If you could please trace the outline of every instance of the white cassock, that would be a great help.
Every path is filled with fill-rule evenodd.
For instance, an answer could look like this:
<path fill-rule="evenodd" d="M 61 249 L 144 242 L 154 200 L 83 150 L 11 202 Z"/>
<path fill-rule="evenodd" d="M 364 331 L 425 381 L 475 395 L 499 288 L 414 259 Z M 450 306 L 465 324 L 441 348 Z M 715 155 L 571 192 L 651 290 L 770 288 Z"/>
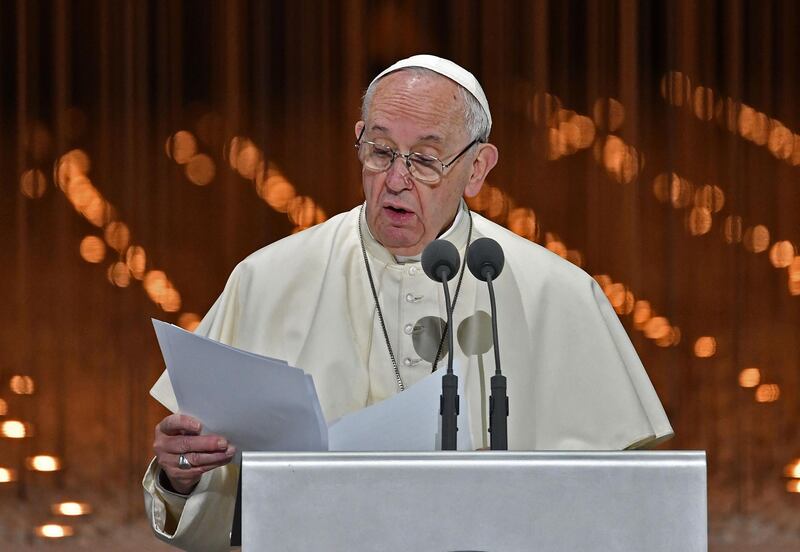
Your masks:
<path fill-rule="evenodd" d="M 446 318 L 443 289 L 425 275 L 418 261 L 400 263 L 371 236 L 359 207 L 310 229 L 280 240 L 252 254 L 235 268 L 224 290 L 195 332 L 247 351 L 282 359 L 312 375 L 326 419 L 330 421 L 396 394 L 398 386 L 365 269 L 357 224 L 361 224 L 364 241 L 391 344 L 403 382 L 408 387 L 429 374 L 438 336 L 425 335 L 424 317 Z M 672 435 L 672 429 L 649 379 L 619 319 L 596 282 L 582 270 L 541 247 L 472 212 L 463 205 L 452 227 L 442 237 L 454 243 L 464 258 L 471 220 L 473 240 L 483 236 L 495 239 L 505 251 L 506 265 L 495 284 L 502 369 L 507 378 L 510 407 L 507 442 L 514 450 L 617 450 L 651 445 Z M 189 499 L 167 492 L 158 483 L 158 467 L 153 461 L 144 476 L 145 502 L 156 535 L 174 545 L 191 550 L 226 550 L 233 513 L 238 467 L 227 466 L 205 473 Z M 481 392 L 481 374 L 487 390 L 494 370 L 493 350 L 477 356 L 491 341 L 490 326 L 474 322 L 476 311 L 490 312 L 487 286 L 466 271 L 455 306 L 456 358 L 465 368 L 465 396 L 470 409 L 470 430 L 475 447 L 485 442 L 485 401 Z M 178 409 L 166 371 L 150 392 L 174 411 Z M 178 523 L 173 532 L 165 526 L 168 516 Z M 455 294 L 458 277 L 450 281 L 451 296 Z"/>

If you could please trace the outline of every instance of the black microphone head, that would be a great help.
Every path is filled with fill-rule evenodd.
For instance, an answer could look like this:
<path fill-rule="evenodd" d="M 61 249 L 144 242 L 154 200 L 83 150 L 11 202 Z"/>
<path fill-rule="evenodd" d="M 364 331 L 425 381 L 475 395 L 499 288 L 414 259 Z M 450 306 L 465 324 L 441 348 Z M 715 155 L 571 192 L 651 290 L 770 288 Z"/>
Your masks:
<path fill-rule="evenodd" d="M 484 237 L 476 240 L 469 245 L 467 253 L 467 265 L 474 276 L 478 279 L 483 281 L 487 281 L 489 275 L 493 281 L 499 276 L 504 266 L 504 254 L 500 245 L 493 239 Z"/>
<path fill-rule="evenodd" d="M 460 261 L 460 256 L 455 246 L 447 240 L 437 239 L 427 245 L 423 251 L 421 262 L 423 269 L 428 277 L 438 282 L 442 282 L 442 271 L 447 281 L 452 279 L 458 272 Z"/>

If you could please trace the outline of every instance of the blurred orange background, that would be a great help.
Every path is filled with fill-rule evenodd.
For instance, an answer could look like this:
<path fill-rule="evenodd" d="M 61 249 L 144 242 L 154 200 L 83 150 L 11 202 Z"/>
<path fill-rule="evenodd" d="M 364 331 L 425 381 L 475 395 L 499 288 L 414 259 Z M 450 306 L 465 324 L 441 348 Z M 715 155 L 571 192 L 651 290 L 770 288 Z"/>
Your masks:
<path fill-rule="evenodd" d="M 23 551 L 60 534 L 58 548 L 162 549 L 145 524 L 139 481 L 151 454 L 152 427 L 166 413 L 146 393 L 164 367 L 149 323 L 151 316 L 193 328 L 216 297 L 234 265 L 253 250 L 360 203 L 360 169 L 352 147 L 362 91 L 375 74 L 399 58 L 426 52 L 448 57 L 470 69 L 482 83 L 491 104 L 500 163 L 471 207 L 567 258 L 600 281 L 634 342 L 677 433 L 663 448 L 708 450 L 710 550 L 800 550 L 800 255 L 800 37 L 800 4 L 790 1 L 523 1 L 303 0 L 294 2 L 204 1 L 0 0 L 0 276 L 0 539 Z"/>

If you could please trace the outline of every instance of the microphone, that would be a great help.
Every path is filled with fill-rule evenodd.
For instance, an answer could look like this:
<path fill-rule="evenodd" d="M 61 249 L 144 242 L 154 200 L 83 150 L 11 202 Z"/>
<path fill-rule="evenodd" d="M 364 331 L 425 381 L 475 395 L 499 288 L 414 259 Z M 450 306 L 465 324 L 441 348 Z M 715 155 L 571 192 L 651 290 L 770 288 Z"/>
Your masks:
<path fill-rule="evenodd" d="M 446 240 L 438 239 L 428 244 L 423 251 L 421 262 L 424 271 L 428 277 L 443 284 L 447 316 L 448 352 L 448 365 L 446 374 L 442 378 L 442 393 L 440 397 L 441 435 L 441 450 L 457 450 L 457 417 L 459 413 L 458 378 L 453 372 L 453 335 L 452 308 L 448 283 L 458 272 L 460 261 L 460 256 L 455 246 Z"/>
<path fill-rule="evenodd" d="M 495 364 L 495 374 L 491 379 L 490 415 L 489 430 L 491 439 L 490 450 L 508 450 L 507 421 L 509 410 L 509 406 L 506 377 L 502 375 L 500 360 L 495 296 L 492 281 L 500 275 L 504 266 L 504 257 L 503 250 L 497 242 L 489 238 L 479 238 L 470 244 L 467 253 L 467 265 L 474 276 L 488 284 L 491 308 L 492 333 L 494 346 Z"/>

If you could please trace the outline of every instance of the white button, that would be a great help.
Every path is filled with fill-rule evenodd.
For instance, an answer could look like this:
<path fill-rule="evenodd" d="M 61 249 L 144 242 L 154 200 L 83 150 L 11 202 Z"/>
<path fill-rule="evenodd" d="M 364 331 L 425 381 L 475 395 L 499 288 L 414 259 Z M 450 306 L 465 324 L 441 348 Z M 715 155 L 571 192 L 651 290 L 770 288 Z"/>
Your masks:
<path fill-rule="evenodd" d="M 414 327 L 412 324 L 408 324 L 404 326 L 404 332 L 408 335 L 412 334 Z"/>
<path fill-rule="evenodd" d="M 418 296 L 415 295 L 411 293 L 410 293 L 405 296 L 405 300 L 410 303 L 416 303 L 420 301 L 423 297 L 422 295 Z"/>
<path fill-rule="evenodd" d="M 413 265 L 409 267 L 408 271 L 410 276 L 415 276 L 418 271 L 418 268 L 414 265 Z"/>
<path fill-rule="evenodd" d="M 403 360 L 405 366 L 411 366 L 412 362 L 413 361 L 409 358 L 407 357 Z"/>
<path fill-rule="evenodd" d="M 406 357 L 403 361 L 404 365 L 407 366 L 414 366 L 421 362 L 423 360 L 420 358 L 414 358 L 414 359 Z"/>

